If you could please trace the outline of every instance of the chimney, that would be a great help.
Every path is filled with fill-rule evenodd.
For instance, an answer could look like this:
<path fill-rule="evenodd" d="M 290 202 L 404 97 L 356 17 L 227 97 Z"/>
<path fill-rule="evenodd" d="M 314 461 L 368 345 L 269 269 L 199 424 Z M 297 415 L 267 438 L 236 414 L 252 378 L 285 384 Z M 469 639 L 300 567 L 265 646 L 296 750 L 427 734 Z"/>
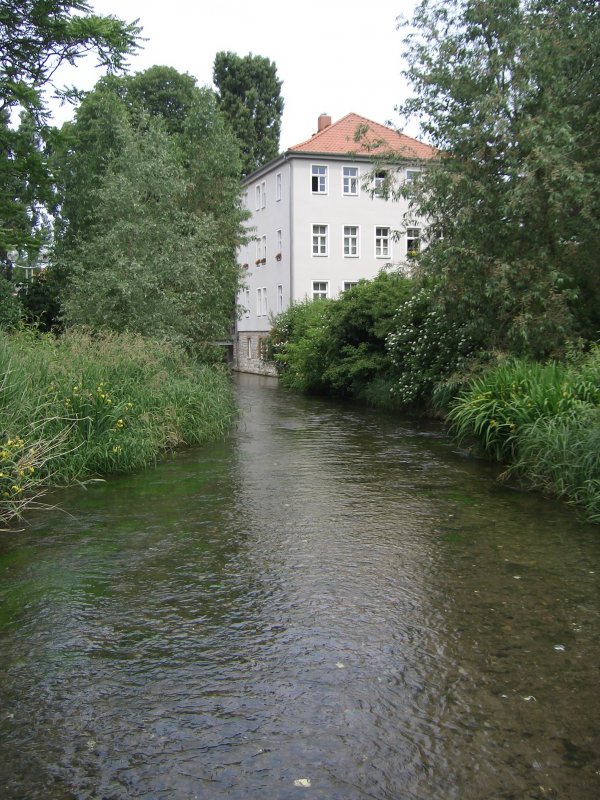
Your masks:
<path fill-rule="evenodd" d="M 318 118 L 318 128 L 317 132 L 319 133 L 323 130 L 330 126 L 332 122 L 331 116 L 327 115 L 326 113 L 322 113 Z"/>

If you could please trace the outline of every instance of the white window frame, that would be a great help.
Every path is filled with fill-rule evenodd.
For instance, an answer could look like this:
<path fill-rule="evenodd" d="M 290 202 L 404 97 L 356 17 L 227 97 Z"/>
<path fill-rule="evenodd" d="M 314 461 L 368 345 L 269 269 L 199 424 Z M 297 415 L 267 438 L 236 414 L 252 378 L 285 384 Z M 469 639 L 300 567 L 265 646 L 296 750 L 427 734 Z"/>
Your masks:
<path fill-rule="evenodd" d="M 327 186 L 328 178 L 328 169 L 326 165 L 318 164 L 313 164 L 311 167 L 311 188 L 312 194 L 327 194 L 328 192 Z"/>
<path fill-rule="evenodd" d="M 281 201 L 282 197 L 282 175 L 280 172 L 276 174 L 276 202 Z"/>
<path fill-rule="evenodd" d="M 345 166 L 342 170 L 342 192 L 343 196 L 358 196 L 359 190 L 359 172 L 358 167 L 350 166 Z"/>
<path fill-rule="evenodd" d="M 374 195 L 381 197 L 383 194 L 383 187 L 385 183 L 387 176 L 387 172 L 384 170 L 380 170 L 375 173 L 374 180 Z"/>
<path fill-rule="evenodd" d="M 420 251 L 421 229 L 415 226 L 407 227 L 406 234 L 406 253 L 407 257 L 414 257 L 414 255 Z"/>
<path fill-rule="evenodd" d="M 343 252 L 344 258 L 358 258 L 360 255 L 360 226 L 356 225 L 343 225 Z"/>
<path fill-rule="evenodd" d="M 281 313 L 283 310 L 283 285 L 278 283 L 277 288 L 277 313 Z"/>
<path fill-rule="evenodd" d="M 261 206 L 261 185 L 257 184 L 255 191 L 256 198 L 255 209 L 256 211 L 260 210 Z"/>
<path fill-rule="evenodd" d="M 405 175 L 405 181 L 408 183 L 416 180 L 419 176 L 422 170 L 413 168 L 407 168 Z"/>
<path fill-rule="evenodd" d="M 312 293 L 311 295 L 313 300 L 322 299 L 329 299 L 329 281 L 313 280 L 312 283 Z"/>
<path fill-rule="evenodd" d="M 265 209 L 266 205 L 266 181 L 263 181 L 261 185 L 262 193 L 261 204 L 261 208 Z"/>
<path fill-rule="evenodd" d="M 268 314 L 268 305 L 267 288 L 263 286 L 262 293 L 262 316 L 267 316 Z"/>
<path fill-rule="evenodd" d="M 248 317 L 250 314 L 250 289 L 246 287 L 245 292 L 245 317 Z"/>
<path fill-rule="evenodd" d="M 247 356 L 250 360 L 252 357 L 252 339 L 251 337 L 247 337 Z"/>
<path fill-rule="evenodd" d="M 276 252 L 281 255 L 282 253 L 282 229 L 277 229 L 276 234 Z"/>
<path fill-rule="evenodd" d="M 344 281 L 343 286 L 343 290 L 344 292 L 349 290 L 354 287 L 358 284 L 358 281 Z"/>
<path fill-rule="evenodd" d="M 388 226 L 375 226 L 375 258 L 391 258 L 391 228 Z M 386 234 L 382 232 L 386 230 Z"/>
<path fill-rule="evenodd" d="M 328 246 L 329 238 L 329 228 L 328 224 L 320 223 L 313 223 L 311 229 L 311 252 L 313 257 L 327 257 L 329 254 Z"/>
<path fill-rule="evenodd" d="M 267 236 L 263 235 L 261 238 L 262 243 L 262 247 L 261 252 L 262 252 L 261 259 L 266 262 L 267 256 Z"/>
<path fill-rule="evenodd" d="M 256 288 L 256 316 L 258 317 L 262 316 L 262 287 Z"/>

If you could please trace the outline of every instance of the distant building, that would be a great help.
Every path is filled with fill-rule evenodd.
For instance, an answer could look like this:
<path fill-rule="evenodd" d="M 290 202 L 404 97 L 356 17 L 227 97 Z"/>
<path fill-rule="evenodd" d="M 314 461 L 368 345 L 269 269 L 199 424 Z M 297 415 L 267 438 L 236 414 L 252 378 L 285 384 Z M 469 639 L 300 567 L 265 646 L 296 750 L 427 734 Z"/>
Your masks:
<path fill-rule="evenodd" d="M 414 226 L 404 228 L 404 216 L 408 209 L 406 201 L 387 199 L 382 194 L 386 171 L 374 172 L 373 159 L 391 153 L 405 163 L 403 180 L 411 180 L 436 153 L 432 147 L 351 112 L 334 124 L 326 114 L 319 117 L 317 131 L 310 139 L 295 146 L 244 179 L 245 205 L 252 216 L 247 224 L 253 238 L 240 249 L 238 256 L 245 272 L 245 286 L 237 297 L 243 316 L 237 321 L 234 342 L 234 367 L 242 371 L 274 375 L 274 366 L 265 360 L 265 339 L 270 329 L 270 318 L 285 310 L 293 303 L 312 298 L 334 298 L 363 278 L 372 279 L 387 264 L 409 264 L 410 253 L 419 249 L 421 223 L 415 219 Z M 393 234 L 399 230 L 405 231 L 399 240 Z"/>

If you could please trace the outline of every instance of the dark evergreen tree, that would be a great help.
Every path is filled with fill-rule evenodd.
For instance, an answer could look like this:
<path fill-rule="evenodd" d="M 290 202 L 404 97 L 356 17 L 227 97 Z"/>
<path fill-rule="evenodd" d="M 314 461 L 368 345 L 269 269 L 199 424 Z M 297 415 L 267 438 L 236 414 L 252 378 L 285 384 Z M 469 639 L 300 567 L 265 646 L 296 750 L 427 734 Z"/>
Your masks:
<path fill-rule="evenodd" d="M 276 65 L 267 58 L 250 54 L 242 57 L 230 52 L 218 52 L 215 58 L 213 77 L 220 109 L 228 120 L 239 141 L 242 155 L 242 174 L 249 174 L 278 155 L 281 125 L 284 103 L 281 93 L 282 82 L 278 79 Z"/>

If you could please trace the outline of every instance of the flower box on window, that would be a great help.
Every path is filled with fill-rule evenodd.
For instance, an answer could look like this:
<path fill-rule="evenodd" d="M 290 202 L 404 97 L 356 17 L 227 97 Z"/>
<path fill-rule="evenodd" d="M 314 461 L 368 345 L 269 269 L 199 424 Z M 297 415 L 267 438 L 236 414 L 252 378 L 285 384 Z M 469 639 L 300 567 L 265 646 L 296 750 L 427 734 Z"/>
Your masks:
<path fill-rule="evenodd" d="M 266 263 L 266 258 L 262 258 L 260 262 L 261 264 L 265 265 Z"/>
<path fill-rule="evenodd" d="M 261 259 L 257 259 L 255 263 L 257 266 L 261 264 L 262 262 L 262 260 Z"/>
<path fill-rule="evenodd" d="M 249 268 L 249 264 L 248 263 L 244 263 L 242 266 L 243 269 L 246 270 Z"/>
<path fill-rule="evenodd" d="M 278 262 L 282 260 L 282 255 L 281 253 L 277 253 L 275 257 L 276 261 L 278 261 Z"/>

